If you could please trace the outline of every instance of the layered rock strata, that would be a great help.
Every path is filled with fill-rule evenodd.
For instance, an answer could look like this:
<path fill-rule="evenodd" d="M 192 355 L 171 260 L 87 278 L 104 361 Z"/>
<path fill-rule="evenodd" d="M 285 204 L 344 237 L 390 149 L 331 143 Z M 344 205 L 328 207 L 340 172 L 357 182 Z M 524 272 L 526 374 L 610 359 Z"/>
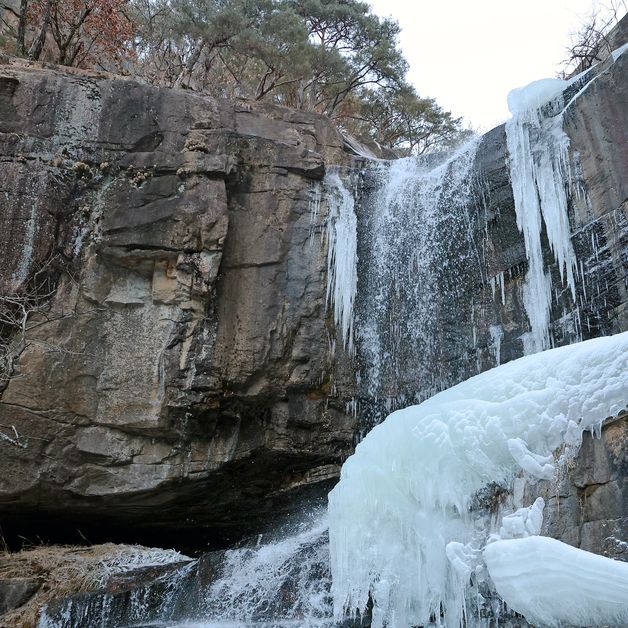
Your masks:
<path fill-rule="evenodd" d="M 332 368 L 325 300 L 326 262 L 312 208 L 327 163 L 349 162 L 341 137 L 324 117 L 279 108 L 218 101 L 186 91 L 159 89 L 121 78 L 14 63 L 0 67 L 0 245 L 3 261 L 0 274 L 5 319 L 2 330 L 6 355 L 0 407 L 0 507 L 4 529 L 63 538 L 79 530 L 89 538 L 146 539 L 152 529 L 174 532 L 171 544 L 185 529 L 200 530 L 211 540 L 249 532 L 294 506 L 300 494 L 325 493 L 352 447 L 355 418 L 347 416 L 329 394 Z"/>

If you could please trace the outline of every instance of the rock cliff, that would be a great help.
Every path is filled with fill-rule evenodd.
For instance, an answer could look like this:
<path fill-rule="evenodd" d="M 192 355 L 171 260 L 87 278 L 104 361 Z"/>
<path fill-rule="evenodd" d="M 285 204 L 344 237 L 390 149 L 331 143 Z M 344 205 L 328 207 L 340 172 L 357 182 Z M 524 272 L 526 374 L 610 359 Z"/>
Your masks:
<path fill-rule="evenodd" d="M 114 77 L 13 62 L 0 67 L 0 226 L 3 362 L 0 408 L 0 507 L 4 532 L 75 541 L 79 531 L 90 539 L 225 545 L 297 509 L 300 500 L 326 494 L 352 447 L 361 422 L 379 404 L 391 408 L 522 354 L 529 324 L 520 296 L 527 263 L 523 239 L 516 225 L 503 125 L 483 136 L 473 166 L 477 184 L 463 221 L 450 233 L 437 284 L 430 287 L 439 317 L 435 355 L 418 354 L 397 338 L 396 351 L 383 367 L 393 373 L 369 399 L 359 338 L 355 362 L 342 351 L 326 308 L 328 207 L 321 182 L 329 165 L 351 166 L 353 162 L 341 136 L 324 117 L 276 107 L 224 102 L 181 90 L 165 90 Z M 562 283 L 545 234 L 542 240 L 556 290 L 551 327 L 555 344 L 628 329 L 625 273 L 628 235 L 628 84 L 628 54 L 604 66 L 564 119 L 583 195 L 570 203 L 572 240 L 582 267 L 575 302 Z M 481 254 L 477 275 L 460 255 L 460 239 L 470 230 Z M 352 172 L 362 180 L 358 201 L 358 236 L 368 218 L 369 176 Z M 359 241 L 358 287 L 368 285 L 373 253 Z M 417 379 L 417 368 L 428 361 L 433 367 L 425 381 Z"/>
<path fill-rule="evenodd" d="M 143 538 L 156 526 L 165 533 L 205 527 L 208 540 L 252 531 L 293 504 L 301 493 L 324 493 L 353 445 L 354 419 L 345 415 L 328 395 L 331 365 L 325 304 L 325 257 L 320 245 L 311 245 L 311 209 L 327 163 L 349 162 L 341 137 L 325 118 L 276 107 L 220 102 L 185 91 L 157 89 L 128 80 L 17 63 L 0 67 L 0 144 L 2 204 L 0 234 L 5 379 L 2 383 L 0 500 L 3 527 L 61 538 L 79 529 L 93 539 L 105 536 Z"/>

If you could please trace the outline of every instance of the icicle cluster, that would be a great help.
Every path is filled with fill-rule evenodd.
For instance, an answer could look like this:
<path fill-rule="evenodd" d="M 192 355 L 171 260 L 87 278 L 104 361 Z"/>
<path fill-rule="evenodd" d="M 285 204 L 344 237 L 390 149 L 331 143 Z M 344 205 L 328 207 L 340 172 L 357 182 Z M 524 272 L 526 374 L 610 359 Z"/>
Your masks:
<path fill-rule="evenodd" d="M 354 351 L 353 312 L 357 288 L 357 220 L 354 207 L 354 196 L 341 179 L 337 170 L 331 169 L 327 174 L 324 181 L 324 186 L 329 207 L 327 226 L 327 304 L 333 306 L 334 321 L 340 332 L 345 348 L 351 355 Z"/>

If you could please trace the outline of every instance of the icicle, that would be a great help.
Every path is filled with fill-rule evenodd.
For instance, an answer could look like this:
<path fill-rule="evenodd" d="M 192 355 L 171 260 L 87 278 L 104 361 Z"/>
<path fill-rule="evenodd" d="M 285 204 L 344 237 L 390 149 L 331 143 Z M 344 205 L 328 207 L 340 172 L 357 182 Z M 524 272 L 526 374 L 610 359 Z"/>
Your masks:
<path fill-rule="evenodd" d="M 312 183 L 310 189 L 310 196 L 308 204 L 310 223 L 309 238 L 311 242 L 318 226 L 318 218 L 320 211 L 321 200 L 322 196 L 321 189 L 321 183 L 318 181 Z"/>
<path fill-rule="evenodd" d="M 495 366 L 500 366 L 501 360 L 501 342 L 503 338 L 503 328 L 499 325 L 490 326 L 489 331 L 491 339 L 491 343 L 490 348 L 494 358 Z"/>
<path fill-rule="evenodd" d="M 344 346 L 350 355 L 354 353 L 353 323 L 353 310 L 357 287 L 357 220 L 354 208 L 353 194 L 347 189 L 336 170 L 330 170 L 325 178 L 324 184 L 329 207 L 329 215 L 327 221 L 327 244 L 328 248 L 327 259 L 327 304 L 333 306 L 335 324 L 339 329 Z"/>
<path fill-rule="evenodd" d="M 544 104 L 560 95 L 569 83 L 556 79 L 547 79 L 510 92 L 508 99 L 512 117 L 506 124 L 507 144 L 510 158 L 509 163 L 518 227 L 523 234 L 529 266 L 524 287 L 524 303 L 531 325 L 531 351 L 540 351 L 550 346 L 549 329 L 551 298 L 551 279 L 544 266 L 541 242 L 542 223 L 544 222 L 548 239 L 559 269 L 561 280 L 566 281 L 575 300 L 575 286 L 574 271 L 576 260 L 571 241 L 565 186 L 570 184 L 568 156 L 569 139 L 562 129 L 562 115 L 547 117 L 541 109 Z"/>

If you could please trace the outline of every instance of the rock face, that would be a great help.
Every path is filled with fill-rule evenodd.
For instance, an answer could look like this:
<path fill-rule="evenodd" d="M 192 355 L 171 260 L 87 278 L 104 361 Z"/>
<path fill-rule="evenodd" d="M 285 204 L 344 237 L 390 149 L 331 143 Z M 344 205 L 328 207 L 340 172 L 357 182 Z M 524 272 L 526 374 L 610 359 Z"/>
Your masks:
<path fill-rule="evenodd" d="M 4 261 L 0 273 L 4 377 L 0 385 L 0 508 L 3 531 L 71 541 L 79 531 L 91 541 L 116 539 L 152 543 L 224 545 L 298 509 L 299 500 L 325 494 L 352 448 L 359 423 L 373 405 L 361 374 L 365 367 L 360 345 L 354 362 L 340 349 L 326 305 L 326 200 L 318 206 L 326 167 L 353 163 L 341 136 L 324 117 L 276 107 L 222 102 L 185 91 L 157 89 L 128 80 L 15 63 L 0 67 L 0 247 Z M 628 329 L 625 271 L 628 234 L 628 84 L 626 55 L 606 67 L 569 110 L 565 125 L 586 194 L 571 203 L 572 240 L 583 269 L 575 304 L 562 284 L 545 236 L 545 254 L 557 291 L 552 313 L 552 336 L 555 344 Z M 520 296 L 527 263 L 523 239 L 516 225 L 502 125 L 483 137 L 474 161 L 474 178 L 480 182 L 460 234 L 471 230 L 482 254 L 479 275 L 460 255 L 453 233 L 446 252 L 454 261 L 442 280 L 457 289 L 453 300 L 440 284 L 431 286 L 438 314 L 439 350 L 433 363 L 441 388 L 524 353 L 522 337 L 530 328 Z M 417 385 L 415 363 L 429 358 L 398 346 L 404 351 L 387 359 L 398 384 L 374 392 L 388 409 L 434 391 Z M 358 293 L 373 254 L 359 242 Z M 358 200 L 358 232 L 362 227 L 368 190 Z M 581 323 L 577 332 L 569 325 L 577 314 Z"/>
<path fill-rule="evenodd" d="M 628 459 L 628 414 L 623 414 L 605 425 L 600 438 L 595 438 L 587 432 L 577 459 L 568 468 L 557 484 L 543 481 L 534 487 L 526 487 L 524 502 L 528 503 L 537 496 L 542 496 L 546 502 L 542 533 L 588 551 L 621 560 L 628 560 Z"/>
<path fill-rule="evenodd" d="M 275 107 L 258 108 L 213 100 L 183 91 L 160 90 L 122 79 L 15 64 L 0 68 L 0 136 L 2 204 L 0 234 L 2 295 L 14 295 L 29 311 L 24 338 L 18 324 L 1 328 L 14 358 L 10 380 L 4 382 L 0 407 L 0 496 L 3 524 L 54 536 L 79 529 L 89 536 L 143 538 L 154 526 L 163 531 L 205 528 L 208 539 L 252 531 L 293 504 L 300 493 L 324 493 L 353 445 L 354 419 L 344 414 L 328 396 L 331 369 L 325 303 L 325 255 L 318 241 L 311 243 L 311 208 L 327 163 L 348 162 L 341 137 L 324 118 Z"/>

